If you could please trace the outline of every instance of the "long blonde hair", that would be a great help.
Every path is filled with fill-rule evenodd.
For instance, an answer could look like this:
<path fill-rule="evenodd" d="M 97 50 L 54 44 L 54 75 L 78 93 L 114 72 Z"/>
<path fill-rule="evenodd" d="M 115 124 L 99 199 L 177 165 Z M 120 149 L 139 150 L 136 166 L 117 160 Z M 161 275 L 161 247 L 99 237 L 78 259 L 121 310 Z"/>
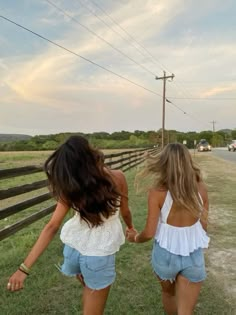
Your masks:
<path fill-rule="evenodd" d="M 200 169 L 195 165 L 187 148 L 183 145 L 179 143 L 172 143 L 167 145 L 166 145 L 162 151 L 155 155 L 150 155 L 147 160 L 147 164 L 143 171 L 138 175 L 138 178 L 143 178 L 147 176 L 152 179 L 152 187 L 158 189 L 165 189 L 170 191 L 172 198 L 176 205 L 190 212 L 195 217 L 199 218 L 202 213 L 203 209 L 202 201 L 198 191 L 198 184 L 202 179 Z"/>

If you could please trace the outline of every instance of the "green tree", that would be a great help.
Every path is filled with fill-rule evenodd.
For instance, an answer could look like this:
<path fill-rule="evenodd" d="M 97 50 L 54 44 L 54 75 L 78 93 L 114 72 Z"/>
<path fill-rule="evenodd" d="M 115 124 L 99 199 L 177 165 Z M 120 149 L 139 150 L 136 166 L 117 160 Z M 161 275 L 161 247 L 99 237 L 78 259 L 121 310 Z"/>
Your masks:
<path fill-rule="evenodd" d="M 52 140 L 50 140 L 46 141 L 42 146 L 42 149 L 45 150 L 54 150 L 58 147 L 58 143 L 57 142 Z"/>
<path fill-rule="evenodd" d="M 211 140 L 211 143 L 213 147 L 217 147 L 225 145 L 224 144 L 224 138 L 222 137 L 223 136 L 217 133 L 214 133 Z"/>
<path fill-rule="evenodd" d="M 235 129 L 231 131 L 231 136 L 233 140 L 236 139 L 236 129 Z"/>

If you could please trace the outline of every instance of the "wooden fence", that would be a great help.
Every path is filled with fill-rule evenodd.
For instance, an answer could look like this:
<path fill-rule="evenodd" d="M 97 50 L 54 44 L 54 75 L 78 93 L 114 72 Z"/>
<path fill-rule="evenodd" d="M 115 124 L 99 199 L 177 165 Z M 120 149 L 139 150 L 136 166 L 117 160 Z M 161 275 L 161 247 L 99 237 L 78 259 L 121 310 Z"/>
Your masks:
<path fill-rule="evenodd" d="M 9 200 L 10 205 L 0 208 L 0 220 L 4 220 L 7 221 L 9 217 L 20 212 L 40 204 L 44 208 L 33 213 L 30 209 L 30 215 L 29 215 L 13 224 L 3 227 L 0 231 L 0 241 L 6 238 L 27 226 L 51 213 L 55 208 L 55 203 L 45 206 L 45 202 L 52 199 L 50 194 L 47 190 L 42 193 L 40 190 L 47 188 L 47 181 L 44 174 L 44 178 L 40 180 L 35 180 L 34 177 L 32 182 L 0 190 L 0 200 Z M 119 169 L 126 171 L 136 166 L 144 161 L 147 153 L 153 153 L 159 150 L 158 149 L 143 149 L 128 151 L 105 155 L 105 164 L 113 169 Z M 24 167 L 0 170 L 0 180 L 14 180 L 18 177 L 21 177 L 21 181 L 25 182 L 28 175 L 39 173 L 43 174 L 42 166 L 28 166 Z M 21 195 L 21 201 L 14 201 L 15 197 Z M 29 192 L 34 192 L 34 196 L 29 196 Z M 24 194 L 28 195 L 27 197 L 23 196 Z M 11 204 L 11 200 L 13 200 L 13 204 Z"/>

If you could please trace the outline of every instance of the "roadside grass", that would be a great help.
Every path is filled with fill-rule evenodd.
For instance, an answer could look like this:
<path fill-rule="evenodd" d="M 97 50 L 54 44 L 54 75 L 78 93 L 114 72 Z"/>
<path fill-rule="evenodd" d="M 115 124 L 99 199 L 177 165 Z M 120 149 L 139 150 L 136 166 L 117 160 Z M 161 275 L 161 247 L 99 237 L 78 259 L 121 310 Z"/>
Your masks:
<path fill-rule="evenodd" d="M 0 315 L 53 314 L 73 315 L 81 313 L 81 287 L 75 279 L 67 278 L 60 274 L 54 265 L 62 261 L 62 245 L 57 235 L 48 248 L 33 267 L 32 273 L 26 281 L 24 290 L 12 294 L 5 289 L 9 277 L 16 269 L 22 261 L 33 244 L 44 225 L 50 219 L 46 217 L 4 240 L 0 244 L 1 259 L 0 264 Z M 198 155 L 195 158 L 204 171 L 208 187 L 211 206 L 209 232 L 212 241 L 210 249 L 206 253 L 208 277 L 204 283 L 194 315 L 235 315 L 235 310 L 232 297 L 224 285 L 231 287 L 233 283 L 226 275 L 229 267 L 234 267 L 231 261 L 225 261 L 223 266 L 220 253 L 226 251 L 230 252 L 233 246 L 235 226 L 234 215 L 235 193 L 236 179 L 223 170 L 229 168 L 229 163 L 216 159 L 208 154 Z M 153 274 L 150 263 L 152 242 L 141 244 L 134 244 L 126 243 L 117 255 L 117 278 L 112 288 L 105 311 L 105 315 L 145 315 L 164 314 L 161 302 L 161 294 L 158 282 Z M 135 178 L 136 170 L 130 170 L 126 175 L 129 185 L 130 206 L 133 214 L 135 226 L 139 230 L 144 227 L 147 210 L 146 194 L 136 194 L 133 183 Z M 226 215 L 228 224 L 223 224 L 223 219 Z M 220 259 L 213 259 L 219 252 Z M 223 208 L 225 216 L 220 215 Z"/>
<path fill-rule="evenodd" d="M 236 163 L 223 160 L 217 157 L 212 157 L 210 153 L 202 156 L 197 154 L 196 158 L 204 172 L 205 179 L 208 187 L 210 207 L 209 220 L 209 234 L 211 238 L 211 241 L 207 256 L 210 276 L 211 274 L 217 283 L 220 284 L 221 288 L 226 294 L 226 299 L 231 306 L 234 314 L 236 314 L 236 250 L 235 246 L 236 242 L 236 238 L 235 234 L 236 228 L 236 177 L 231 175 L 236 173 Z"/>

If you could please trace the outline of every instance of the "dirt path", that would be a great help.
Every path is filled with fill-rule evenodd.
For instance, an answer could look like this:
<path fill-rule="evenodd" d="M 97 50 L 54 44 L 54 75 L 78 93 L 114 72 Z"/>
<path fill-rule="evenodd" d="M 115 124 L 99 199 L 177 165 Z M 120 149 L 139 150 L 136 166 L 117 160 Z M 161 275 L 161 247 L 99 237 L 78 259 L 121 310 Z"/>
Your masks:
<path fill-rule="evenodd" d="M 208 187 L 210 205 L 209 222 L 209 234 L 211 238 L 210 248 L 207 252 L 208 268 L 208 272 L 211 273 L 225 293 L 236 314 L 236 240 L 236 163 L 225 161 L 212 155 L 210 154 L 196 154 L 195 159 L 202 169 L 203 175 Z"/>

